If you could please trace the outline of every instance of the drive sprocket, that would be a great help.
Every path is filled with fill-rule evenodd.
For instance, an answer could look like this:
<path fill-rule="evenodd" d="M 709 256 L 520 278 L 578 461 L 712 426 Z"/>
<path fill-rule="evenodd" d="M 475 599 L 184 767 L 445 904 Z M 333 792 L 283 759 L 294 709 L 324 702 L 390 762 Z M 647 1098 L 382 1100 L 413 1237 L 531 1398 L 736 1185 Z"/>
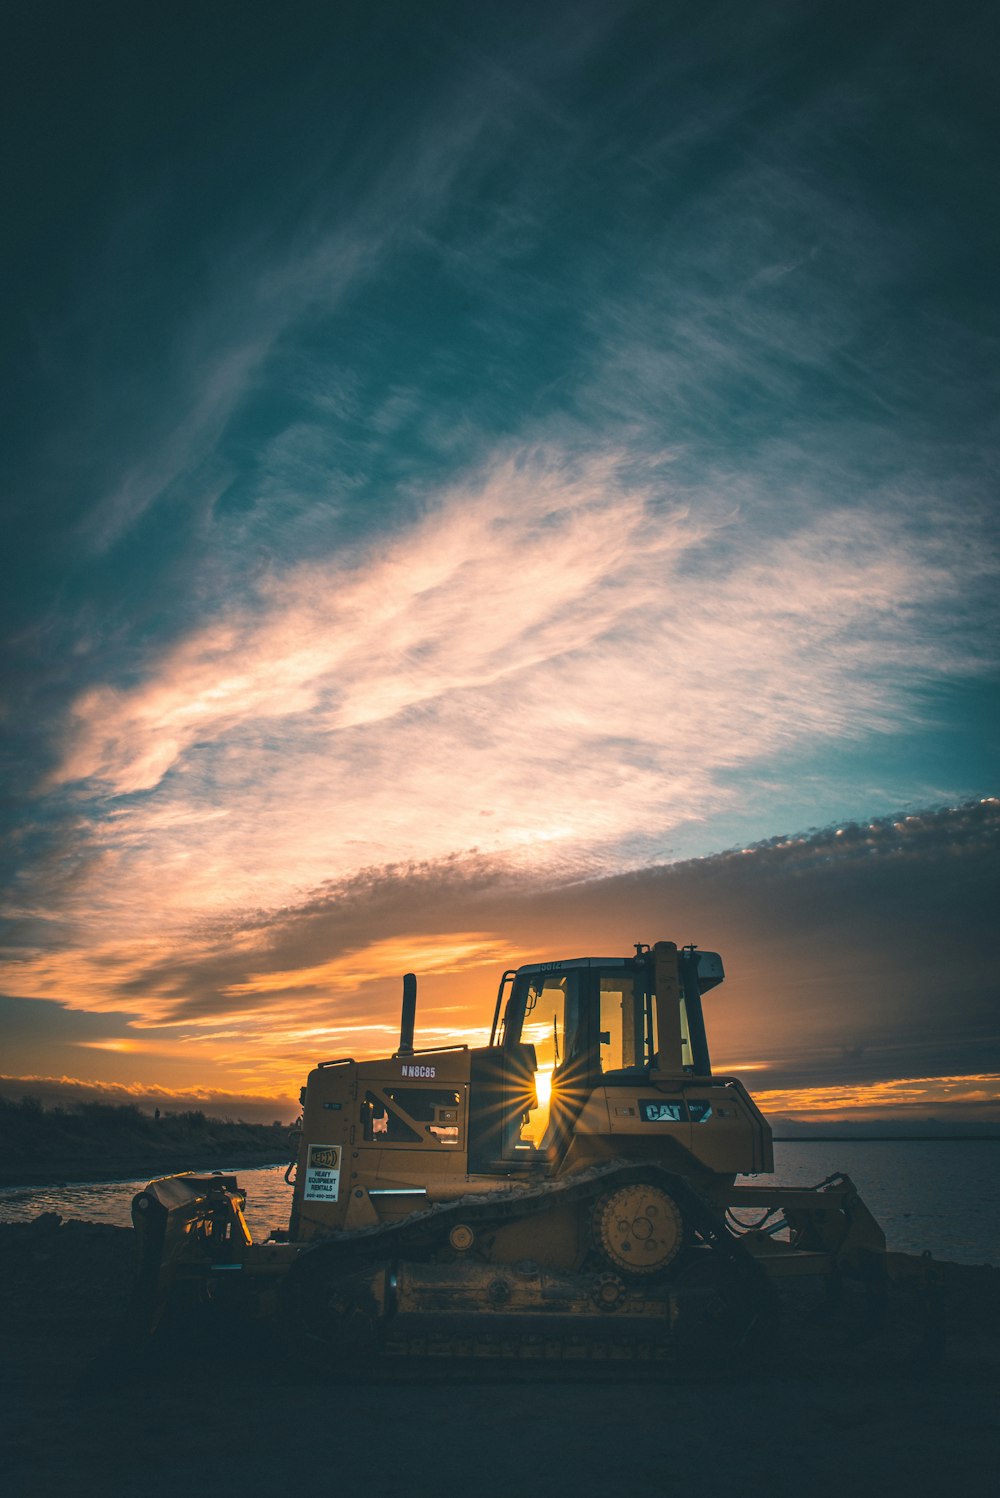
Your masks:
<path fill-rule="evenodd" d="M 684 1223 L 680 1209 L 674 1199 L 661 1186 L 640 1182 L 619 1186 L 600 1197 L 594 1207 L 593 1224 L 595 1241 L 603 1256 L 617 1271 L 633 1276 L 648 1276 L 666 1269 L 681 1250 L 684 1240 Z"/>

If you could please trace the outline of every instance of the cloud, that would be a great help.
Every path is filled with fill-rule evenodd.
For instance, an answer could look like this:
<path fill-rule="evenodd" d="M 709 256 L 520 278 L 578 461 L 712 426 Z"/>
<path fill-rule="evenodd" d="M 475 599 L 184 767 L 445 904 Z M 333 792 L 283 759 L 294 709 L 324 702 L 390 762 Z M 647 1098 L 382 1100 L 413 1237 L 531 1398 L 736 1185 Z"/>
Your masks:
<path fill-rule="evenodd" d="M 295 565 L 266 577 L 252 601 L 226 606 L 176 644 L 148 655 L 137 683 L 89 687 L 71 706 L 61 765 L 48 786 L 94 817 L 89 830 L 74 832 L 74 857 L 91 861 L 63 907 L 82 920 L 99 907 L 105 933 L 126 925 L 139 940 L 145 908 L 159 930 L 248 905 L 273 909 L 327 879 L 345 879 L 360 868 L 478 851 L 555 879 L 595 874 L 661 858 L 673 831 L 736 805 L 733 773 L 919 725 L 923 710 L 913 688 L 982 670 L 990 645 L 972 650 L 962 623 L 970 589 L 983 589 L 990 557 L 935 524 L 933 510 L 832 509 L 761 545 L 721 495 L 694 511 L 671 493 L 668 469 L 638 465 L 623 454 L 542 448 L 498 455 L 490 465 L 439 493 L 412 523 L 323 562 Z"/>
<path fill-rule="evenodd" d="M 379 942 L 346 956 L 331 959 L 318 965 L 251 974 L 245 982 L 229 985 L 224 991 L 226 996 L 248 996 L 353 987 L 372 982 L 411 963 L 424 974 L 453 973 L 471 967 L 510 959 L 511 953 L 500 948 L 496 938 L 485 933 L 449 932 L 446 940 L 416 937 L 391 939 Z"/>
<path fill-rule="evenodd" d="M 17 544 L 18 597 L 34 597 L 5 714 L 32 803 L 11 844 L 9 989 L 158 1027 L 245 1046 L 249 1068 L 299 1067 L 314 1041 L 382 1047 L 394 1024 L 393 967 L 431 969 L 444 999 L 425 1013 L 430 1033 L 450 1038 L 479 1017 L 498 956 L 605 937 L 617 951 L 673 914 L 693 932 L 721 926 L 766 1020 L 794 1012 L 775 1045 L 724 992 L 717 1007 L 725 1052 L 763 1066 L 774 1089 L 829 1069 L 923 1066 L 888 1039 L 888 1022 L 908 1026 L 894 971 L 912 975 L 922 1046 L 933 1046 L 932 983 L 890 934 L 916 944 L 920 927 L 890 907 L 882 951 L 874 912 L 883 897 L 962 930 L 951 895 L 933 903 L 924 870 L 972 866 L 968 840 L 955 865 L 933 838 L 917 857 L 914 831 L 838 829 L 668 869 L 681 855 L 833 815 L 960 800 L 986 788 L 964 742 L 946 769 L 915 772 L 906 754 L 940 728 L 932 693 L 983 680 L 997 662 L 997 548 L 991 501 L 993 356 L 987 332 L 931 287 L 959 277 L 963 215 L 933 225 L 883 184 L 915 166 L 911 148 L 869 164 L 866 140 L 929 140 L 943 104 L 921 87 L 919 108 L 884 89 L 896 36 L 862 34 L 830 63 L 822 40 L 785 21 L 692 29 L 655 48 L 627 12 L 599 5 L 575 19 L 519 23 L 419 27 L 425 72 L 399 87 L 384 49 L 309 130 L 327 60 L 289 56 L 288 118 L 248 113 L 269 163 L 217 213 L 175 221 L 171 191 L 188 158 L 171 156 L 164 183 L 138 174 L 128 216 L 93 224 L 106 253 L 89 296 L 74 256 L 74 336 L 42 328 L 55 377 L 25 402 L 44 414 L 73 385 L 67 428 L 23 456 L 28 538 L 51 558 L 37 574 Z M 215 95 L 190 113 L 191 183 L 223 185 L 231 137 L 215 133 Z M 984 1020 L 979 956 L 964 954 L 960 1051 Z M 60 524 L 36 530 L 48 494 Z"/>
<path fill-rule="evenodd" d="M 244 404 L 268 384 L 268 363 L 282 358 L 282 345 L 304 319 L 333 316 L 348 296 L 380 273 L 405 240 L 439 215 L 459 174 L 475 160 L 497 102 L 491 95 L 458 102 L 452 93 L 412 131 L 394 156 L 371 164 L 371 176 L 365 180 L 360 159 L 350 208 L 330 223 L 306 197 L 314 186 L 311 173 L 294 174 L 280 186 L 276 224 L 289 215 L 305 222 L 295 235 L 257 228 L 248 243 L 220 237 L 212 271 L 176 292 L 182 311 L 163 332 L 156 386 L 147 374 L 140 392 L 106 389 L 86 435 L 106 488 L 82 519 L 78 530 L 85 543 L 99 553 L 111 548 L 155 506 L 169 499 L 190 501 L 193 494 L 211 502 L 219 470 L 230 472 L 221 447 L 223 435 Z M 122 395 L 136 411 L 137 431 L 114 433 L 114 457 L 104 449 Z"/>
<path fill-rule="evenodd" d="M 783 1091 L 767 1090 L 755 1092 L 755 1100 L 768 1117 L 787 1119 L 877 1119 L 891 1113 L 898 1118 L 927 1116 L 928 1110 L 941 1110 L 953 1120 L 963 1117 L 982 1122 L 1000 1123 L 1000 1072 L 960 1076 L 903 1077 L 875 1083 Z"/>
<path fill-rule="evenodd" d="M 405 276 L 414 248 L 451 242 L 448 224 L 457 198 L 474 199 L 518 140 L 524 145 L 541 121 L 558 138 L 571 135 L 571 124 L 549 100 L 549 85 L 598 54 L 616 18 L 596 12 L 576 19 L 572 41 L 561 23 L 544 23 L 517 44 L 519 63 L 506 66 L 446 26 L 421 19 L 401 54 L 421 57 L 423 84 L 435 77 L 434 88 L 411 87 L 412 77 L 394 78 L 399 57 L 380 46 L 350 82 L 341 75 L 339 60 L 354 42 L 338 36 L 297 62 L 306 102 L 334 58 L 331 108 L 312 126 L 305 154 L 300 125 L 285 142 L 276 130 L 265 154 L 284 148 L 290 153 L 273 176 L 255 175 L 251 201 L 231 223 L 220 224 L 209 205 L 187 233 L 207 244 L 169 284 L 169 317 L 152 322 L 149 295 L 141 306 L 147 338 L 155 339 L 155 363 L 123 386 L 109 369 L 91 395 L 86 420 L 59 441 L 64 450 L 86 451 L 99 490 L 76 529 L 85 546 L 100 554 L 114 547 L 159 505 L 192 506 L 202 517 L 230 480 L 242 477 L 224 438 L 265 390 L 270 391 L 297 363 L 294 397 L 331 376 L 332 359 L 305 370 L 294 349 L 337 318 L 373 284 Z M 95 283 L 79 292 L 117 326 L 122 287 L 140 256 L 154 261 L 160 274 L 173 259 L 177 182 L 186 165 L 183 156 L 125 203 L 103 232 L 115 253 L 94 267 Z M 227 179 L 232 141 L 213 129 L 213 117 L 188 144 L 200 180 Z M 422 396 L 399 380 L 367 422 L 367 436 L 385 436 Z M 529 175 L 541 203 L 552 164 L 543 150 Z M 464 253 L 484 268 L 486 245 L 467 230 Z M 493 239 L 493 251 L 502 260 L 502 234 Z M 300 428 L 307 442 L 316 429 L 311 423 Z M 509 216 L 501 202 L 495 214 L 502 223 Z M 301 469 L 293 441 L 290 467 Z M 96 346 L 106 336 L 97 318 Z"/>
<path fill-rule="evenodd" d="M 372 870 L 327 884 L 282 909 L 230 912 L 138 947 L 108 941 L 96 954 L 86 945 L 56 965 L 36 951 L 2 971 L 5 986 L 103 1012 L 99 1034 L 72 1033 L 73 1040 L 127 1040 L 122 1056 L 142 1076 L 157 1068 L 212 1069 L 232 1090 L 294 1092 L 316 1060 L 349 1053 L 361 1057 L 391 1054 L 399 1032 L 400 976 L 409 969 L 419 974 L 418 1044 L 486 1043 L 501 970 L 542 958 L 629 953 L 636 940 L 696 941 L 722 953 L 728 979 L 705 1003 L 715 1069 L 743 1075 L 782 1112 L 801 1107 L 890 1106 L 897 1079 L 987 1077 L 1000 1070 L 995 981 L 998 959 L 995 894 L 999 879 L 1000 802 L 989 800 L 951 809 L 909 814 L 782 837 L 709 857 L 571 884 L 525 875 L 510 863 L 481 856 Z M 943 1085 L 938 1102 L 959 1099 Z"/>

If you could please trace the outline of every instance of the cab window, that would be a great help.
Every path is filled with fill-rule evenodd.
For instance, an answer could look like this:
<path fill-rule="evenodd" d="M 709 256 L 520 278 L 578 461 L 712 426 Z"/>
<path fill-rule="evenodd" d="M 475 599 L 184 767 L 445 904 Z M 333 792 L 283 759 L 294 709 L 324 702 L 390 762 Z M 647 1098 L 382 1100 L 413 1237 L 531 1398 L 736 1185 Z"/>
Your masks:
<path fill-rule="evenodd" d="M 641 983 L 634 974 L 621 970 L 600 975 L 599 1040 L 600 1070 L 604 1073 L 645 1067 L 652 1061 L 656 1046 L 653 1008 Z"/>
<path fill-rule="evenodd" d="M 391 1086 L 382 1089 L 382 1096 L 367 1090 L 361 1105 L 361 1121 L 364 1142 L 395 1145 L 434 1144 L 455 1148 L 460 1144 L 461 1104 L 459 1092 L 451 1089 Z"/>
<path fill-rule="evenodd" d="M 539 1070 L 550 1071 L 563 1064 L 566 1058 L 566 1000 L 567 974 L 548 974 L 537 976 L 528 988 L 523 1025 L 521 1035 L 523 1040 L 534 1045 Z"/>

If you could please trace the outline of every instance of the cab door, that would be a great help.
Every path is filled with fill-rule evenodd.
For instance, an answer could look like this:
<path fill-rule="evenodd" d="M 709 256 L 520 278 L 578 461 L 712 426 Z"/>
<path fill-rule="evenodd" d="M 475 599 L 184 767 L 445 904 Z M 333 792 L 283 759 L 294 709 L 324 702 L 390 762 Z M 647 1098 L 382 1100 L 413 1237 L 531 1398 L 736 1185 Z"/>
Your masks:
<path fill-rule="evenodd" d="M 538 1104 L 537 1117 L 530 1122 L 532 1141 L 551 1163 L 561 1158 L 567 1148 L 575 1122 L 594 1088 L 597 1065 L 595 1050 L 594 1003 L 596 974 L 590 968 L 576 967 L 534 975 L 526 998 L 523 1036 L 534 1044 L 537 1059 L 535 1081 Z"/>

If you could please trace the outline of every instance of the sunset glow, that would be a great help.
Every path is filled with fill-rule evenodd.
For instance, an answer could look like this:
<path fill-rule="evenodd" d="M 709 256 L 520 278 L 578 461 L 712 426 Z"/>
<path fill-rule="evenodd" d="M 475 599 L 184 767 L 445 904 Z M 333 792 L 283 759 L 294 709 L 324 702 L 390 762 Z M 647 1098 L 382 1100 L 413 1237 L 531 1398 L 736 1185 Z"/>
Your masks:
<path fill-rule="evenodd" d="M 0 998 L 5 1096 L 123 1097 L 293 1117 L 304 1076 L 318 1059 L 391 1055 L 399 1039 L 401 975 L 418 974 L 417 1046 L 486 1044 L 502 973 L 527 962 L 616 954 L 665 938 L 722 952 L 727 981 L 705 998 L 712 1057 L 759 1088 L 765 1109 L 786 1118 L 995 1118 L 1000 620 L 993 253 L 985 239 L 978 83 L 957 86 L 925 19 L 872 17 L 841 33 L 838 16 L 735 8 L 731 19 L 599 0 L 594 5 L 394 13 L 392 26 L 330 6 L 310 30 L 282 27 L 280 88 L 248 27 L 204 27 L 204 56 L 181 87 L 167 60 L 174 19 L 157 7 L 121 33 L 96 14 L 81 32 L 73 79 L 111 112 L 89 109 L 45 67 L 11 95 L 24 179 L 13 231 L 5 529 Z M 48 32 L 27 6 L 23 23 L 47 56 Z M 540 1121 L 550 1057 L 539 1054 Z"/>
<path fill-rule="evenodd" d="M 754 1097 L 765 1113 L 805 1119 L 815 1117 L 847 1119 L 884 1116 L 903 1110 L 950 1108 L 954 1104 L 971 1105 L 963 1110 L 963 1116 L 973 1116 L 974 1110 L 982 1119 L 1000 1121 L 1000 1073 L 960 1077 L 897 1078 L 889 1081 L 851 1086 L 757 1092 Z"/>

